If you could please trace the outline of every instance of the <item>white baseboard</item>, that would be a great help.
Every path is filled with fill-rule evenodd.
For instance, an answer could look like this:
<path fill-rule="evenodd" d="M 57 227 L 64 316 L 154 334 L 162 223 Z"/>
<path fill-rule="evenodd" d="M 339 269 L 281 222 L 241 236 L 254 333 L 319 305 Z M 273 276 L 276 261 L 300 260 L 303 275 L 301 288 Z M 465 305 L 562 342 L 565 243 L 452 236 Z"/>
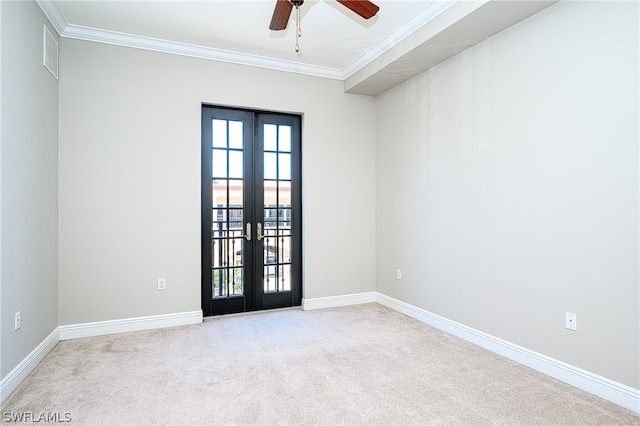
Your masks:
<path fill-rule="evenodd" d="M 54 347 L 61 340 L 80 338 L 153 329 L 195 324 L 202 322 L 203 318 L 202 310 L 178 313 L 141 317 L 59 326 L 6 376 L 0 382 L 0 403 L 2 403 L 35 368 Z"/>
<path fill-rule="evenodd" d="M 640 414 L 640 390 L 633 388 L 528 349 L 456 322 L 425 310 L 377 292 L 363 293 L 303 300 L 302 306 L 305 311 L 375 302 L 414 318 L 424 323 L 446 332 L 552 377 Z"/>
<path fill-rule="evenodd" d="M 186 312 L 131 318 L 67 325 L 60 326 L 60 340 L 64 340 L 104 335 L 130 332 L 194 324 L 201 323 L 203 319 L 203 315 L 202 311 Z"/>
<path fill-rule="evenodd" d="M 6 376 L 0 382 L 0 403 L 3 403 L 6 399 L 18 386 L 37 366 L 56 345 L 60 339 L 59 327 L 55 327 L 57 328 L 48 336 L 26 357 Z"/>
<path fill-rule="evenodd" d="M 368 292 L 362 293 L 327 297 L 308 299 L 302 299 L 302 306 L 303 310 L 307 311 L 311 310 L 345 306 L 369 303 L 375 303 L 377 292 Z"/>
<path fill-rule="evenodd" d="M 376 302 L 498 354 L 628 409 L 640 414 L 640 390 L 632 388 L 501 339 L 377 292 L 363 293 L 302 300 L 304 311 Z M 60 326 L 56 329 L 4 378 L 0 382 L 0 403 L 4 401 L 44 358 L 60 340 L 70 339 L 194 324 L 202 322 L 203 318 L 202 311 L 194 311 L 180 313 Z"/>
<path fill-rule="evenodd" d="M 485 333 L 385 295 L 377 293 L 376 302 L 437 328 L 519 363 L 609 401 L 640 414 L 640 390 L 619 383 L 520 346 Z"/>

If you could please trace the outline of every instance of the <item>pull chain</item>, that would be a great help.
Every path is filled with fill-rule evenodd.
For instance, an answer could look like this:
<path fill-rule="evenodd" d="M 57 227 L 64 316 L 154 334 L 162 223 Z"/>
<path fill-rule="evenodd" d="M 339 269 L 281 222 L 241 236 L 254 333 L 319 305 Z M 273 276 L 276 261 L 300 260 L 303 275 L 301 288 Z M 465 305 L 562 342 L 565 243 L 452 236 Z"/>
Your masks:
<path fill-rule="evenodd" d="M 296 38 L 295 51 L 298 52 L 300 50 L 298 41 L 302 34 L 301 32 L 300 25 L 300 14 L 299 7 L 300 6 L 296 5 Z"/>

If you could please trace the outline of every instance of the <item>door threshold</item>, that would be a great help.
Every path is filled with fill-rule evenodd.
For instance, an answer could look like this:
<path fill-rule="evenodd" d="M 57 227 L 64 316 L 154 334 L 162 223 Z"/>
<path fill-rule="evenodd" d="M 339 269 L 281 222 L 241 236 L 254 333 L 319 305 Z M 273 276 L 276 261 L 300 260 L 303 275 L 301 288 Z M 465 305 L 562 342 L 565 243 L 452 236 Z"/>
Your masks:
<path fill-rule="evenodd" d="M 203 318 L 203 322 L 217 319 L 233 317 L 241 316 L 245 316 L 258 314 L 262 314 L 272 312 L 281 312 L 291 310 L 302 310 L 302 306 L 294 306 L 292 307 L 287 307 L 267 309 L 251 311 L 236 313 L 223 314 L 217 315 L 207 316 Z"/>

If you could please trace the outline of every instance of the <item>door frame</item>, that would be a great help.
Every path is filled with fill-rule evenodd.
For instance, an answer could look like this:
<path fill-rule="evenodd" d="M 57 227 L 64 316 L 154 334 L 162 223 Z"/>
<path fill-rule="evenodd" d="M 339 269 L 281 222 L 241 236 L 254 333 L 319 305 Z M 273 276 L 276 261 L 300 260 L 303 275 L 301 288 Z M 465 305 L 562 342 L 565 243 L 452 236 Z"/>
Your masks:
<path fill-rule="evenodd" d="M 303 288 L 302 277 L 303 260 L 302 227 L 303 220 L 302 197 L 302 130 L 302 115 L 244 108 L 223 106 L 203 103 L 201 107 L 201 274 L 201 299 L 203 316 L 219 315 L 225 313 L 234 313 L 301 305 Z M 212 307 L 211 230 L 212 217 L 211 188 L 212 165 L 211 160 L 211 146 L 205 142 L 205 134 L 211 135 L 211 127 L 205 124 L 211 119 L 211 109 L 216 110 L 224 110 L 225 119 L 242 120 L 248 128 L 243 134 L 244 146 L 253 145 L 257 153 L 253 154 L 249 148 L 244 150 L 245 167 L 253 168 L 253 181 L 248 185 L 244 185 L 243 205 L 253 207 L 245 207 L 243 221 L 251 223 L 253 236 L 249 250 L 244 251 L 245 260 L 242 265 L 253 265 L 251 291 L 244 290 L 242 297 L 230 297 L 215 300 L 222 312 L 214 312 Z M 254 167 L 262 161 L 254 161 L 253 155 L 260 155 L 262 147 L 260 126 L 264 123 L 269 123 L 268 117 L 276 118 L 279 125 L 284 120 L 290 122 L 292 134 L 292 145 L 291 150 L 293 161 L 291 180 L 291 211 L 296 213 L 292 214 L 291 227 L 291 234 L 298 237 L 292 239 L 292 253 L 297 257 L 291 261 L 291 291 L 279 293 L 264 293 L 264 262 L 257 257 L 263 257 L 264 241 L 257 243 L 256 238 L 257 234 L 255 225 L 258 221 L 263 222 L 263 204 L 258 208 L 258 202 L 262 202 L 264 194 L 258 190 L 252 191 L 259 181 L 264 179 L 262 167 Z"/>

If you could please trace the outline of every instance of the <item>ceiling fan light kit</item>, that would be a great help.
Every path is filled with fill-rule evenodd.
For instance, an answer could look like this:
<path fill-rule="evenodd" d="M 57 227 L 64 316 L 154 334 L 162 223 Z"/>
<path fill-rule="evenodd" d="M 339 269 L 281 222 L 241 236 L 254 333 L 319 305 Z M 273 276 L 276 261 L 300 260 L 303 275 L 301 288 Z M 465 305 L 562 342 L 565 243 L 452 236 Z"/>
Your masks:
<path fill-rule="evenodd" d="M 299 8 L 304 2 L 304 0 L 277 0 L 270 24 L 269 29 L 274 31 L 278 31 L 286 29 L 294 5 L 296 9 L 296 38 L 295 51 L 299 53 L 299 39 L 302 35 L 300 25 L 300 13 Z M 370 1 L 366 0 L 337 0 L 337 2 L 343 5 L 355 13 L 365 19 L 369 19 L 377 14 L 379 7 Z"/>

